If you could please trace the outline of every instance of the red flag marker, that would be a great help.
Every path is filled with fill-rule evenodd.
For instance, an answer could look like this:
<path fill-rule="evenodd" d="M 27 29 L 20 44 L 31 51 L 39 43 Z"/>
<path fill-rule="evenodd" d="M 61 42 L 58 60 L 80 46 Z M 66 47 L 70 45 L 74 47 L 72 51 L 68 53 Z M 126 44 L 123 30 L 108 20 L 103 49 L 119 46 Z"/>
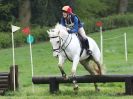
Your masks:
<path fill-rule="evenodd" d="M 100 27 L 104 24 L 100 21 L 98 21 L 97 23 L 96 21 L 96 26 L 99 27 Z"/>
<path fill-rule="evenodd" d="M 30 33 L 30 29 L 31 28 L 27 27 L 23 29 L 22 28 L 22 32 L 26 35 L 29 35 Z"/>

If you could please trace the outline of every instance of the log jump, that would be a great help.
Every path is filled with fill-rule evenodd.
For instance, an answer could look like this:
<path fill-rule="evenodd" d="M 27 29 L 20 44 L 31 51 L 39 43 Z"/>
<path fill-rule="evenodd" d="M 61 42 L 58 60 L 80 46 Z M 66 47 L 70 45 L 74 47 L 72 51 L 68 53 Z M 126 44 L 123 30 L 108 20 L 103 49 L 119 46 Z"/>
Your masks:
<path fill-rule="evenodd" d="M 125 94 L 129 95 L 133 95 L 133 75 L 99 75 L 101 76 L 97 75 L 86 75 L 82 76 L 76 76 L 76 79 L 78 83 L 94 83 L 94 82 L 98 83 L 102 83 L 115 82 L 124 82 L 125 84 Z M 73 79 L 70 75 L 66 81 L 63 77 L 59 76 L 57 76 L 43 77 L 36 76 L 32 78 L 33 85 L 34 84 L 49 84 L 49 89 L 51 93 L 56 93 L 54 92 L 59 91 L 59 84 L 62 83 L 72 83 Z"/>
<path fill-rule="evenodd" d="M 4 94 L 6 90 L 10 90 L 13 91 L 14 89 L 14 74 L 13 69 L 14 71 L 13 66 L 12 67 L 11 65 L 10 70 L 9 72 L 0 72 L 0 95 L 4 95 Z M 18 67 L 16 64 L 15 69 L 15 82 L 16 88 L 17 90 L 19 86 L 18 81 Z"/>

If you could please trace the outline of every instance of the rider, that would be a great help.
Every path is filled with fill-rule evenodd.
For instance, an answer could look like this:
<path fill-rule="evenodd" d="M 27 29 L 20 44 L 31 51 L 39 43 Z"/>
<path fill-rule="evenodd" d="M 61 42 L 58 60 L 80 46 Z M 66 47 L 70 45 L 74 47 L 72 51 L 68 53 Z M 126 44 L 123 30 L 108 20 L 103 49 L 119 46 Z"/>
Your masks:
<path fill-rule="evenodd" d="M 89 49 L 89 45 L 87 37 L 85 31 L 83 27 L 83 24 L 82 24 L 77 16 L 78 15 L 76 15 L 72 12 L 72 8 L 69 6 L 64 6 L 62 9 L 63 18 L 62 16 L 61 20 L 61 24 L 67 28 L 68 32 L 68 33 L 72 34 L 70 33 L 80 33 L 80 34 L 83 38 L 85 42 L 86 46 L 87 54 L 91 54 L 91 51 Z"/>

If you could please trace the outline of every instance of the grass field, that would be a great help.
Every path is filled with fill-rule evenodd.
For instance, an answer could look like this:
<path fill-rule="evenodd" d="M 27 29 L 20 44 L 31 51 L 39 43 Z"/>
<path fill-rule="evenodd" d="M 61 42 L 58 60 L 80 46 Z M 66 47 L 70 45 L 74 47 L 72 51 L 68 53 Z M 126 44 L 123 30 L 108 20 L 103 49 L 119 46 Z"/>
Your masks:
<path fill-rule="evenodd" d="M 7 91 L 6 96 L 0 96 L 0 99 L 27 99 L 52 99 L 50 98 L 59 99 L 66 99 L 70 98 L 81 99 L 110 99 L 114 98 L 115 99 L 132 99 L 133 97 L 133 96 L 126 96 L 122 93 L 124 93 L 124 83 L 107 83 L 103 84 L 103 83 L 99 84 L 99 86 L 101 90 L 100 92 L 95 92 L 93 84 L 79 84 L 80 89 L 78 95 L 73 94 L 73 89 L 71 84 L 61 84 L 60 87 L 60 92 L 56 94 L 50 94 L 48 89 L 49 85 L 35 85 L 35 91 L 33 94 L 32 90 L 31 73 L 30 56 L 29 51 L 29 47 L 28 43 L 27 45 L 17 48 L 15 48 L 15 56 L 16 62 L 19 66 L 19 81 L 20 87 L 18 91 L 14 92 L 8 92 Z M 133 61 L 132 63 L 133 57 L 133 44 L 132 40 L 133 36 L 133 27 L 128 27 L 126 28 L 122 28 L 103 32 L 103 38 L 106 39 L 119 36 L 120 35 L 121 37 L 114 39 L 108 40 L 104 40 L 104 64 L 106 67 L 107 74 L 132 74 L 133 72 Z M 58 60 L 52 56 L 52 51 L 51 46 L 49 42 L 42 42 L 44 43 L 33 44 L 32 47 L 33 53 L 34 71 L 34 75 L 61 75 L 57 66 Z M 10 48 L 8 49 L 1 49 L 0 52 L 0 61 L 1 59 L 0 71 L 8 71 L 10 66 L 12 63 L 12 49 Z M 127 63 L 125 60 L 124 53 L 124 36 L 122 36 L 125 31 L 127 33 L 128 53 L 128 59 Z M 77 69 L 77 74 L 79 75 L 83 75 L 88 74 L 88 73 L 80 64 Z M 100 34 L 98 33 L 95 33 L 88 35 L 95 39 L 99 46 L 100 44 Z M 67 74 L 70 75 L 71 68 L 71 64 L 70 62 L 66 62 L 64 67 Z"/>

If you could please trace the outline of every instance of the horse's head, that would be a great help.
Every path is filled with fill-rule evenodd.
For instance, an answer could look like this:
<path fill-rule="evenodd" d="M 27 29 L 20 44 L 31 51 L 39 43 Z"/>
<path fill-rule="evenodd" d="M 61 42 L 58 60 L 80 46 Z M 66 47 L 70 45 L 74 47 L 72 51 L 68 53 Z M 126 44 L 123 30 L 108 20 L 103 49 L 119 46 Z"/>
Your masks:
<path fill-rule="evenodd" d="M 60 45 L 59 44 L 60 40 L 59 42 L 59 36 L 58 32 L 53 29 L 51 29 L 48 31 L 47 32 L 49 36 L 51 45 L 52 45 L 53 51 L 53 56 L 56 57 L 58 56 L 59 48 Z"/>
<path fill-rule="evenodd" d="M 52 44 L 53 50 L 53 56 L 57 57 L 58 56 L 61 44 L 61 37 L 62 39 L 68 35 L 68 33 L 65 27 L 60 24 L 56 24 L 55 28 L 53 29 L 49 29 L 51 30 L 47 31 L 50 39 L 50 43 Z"/>

